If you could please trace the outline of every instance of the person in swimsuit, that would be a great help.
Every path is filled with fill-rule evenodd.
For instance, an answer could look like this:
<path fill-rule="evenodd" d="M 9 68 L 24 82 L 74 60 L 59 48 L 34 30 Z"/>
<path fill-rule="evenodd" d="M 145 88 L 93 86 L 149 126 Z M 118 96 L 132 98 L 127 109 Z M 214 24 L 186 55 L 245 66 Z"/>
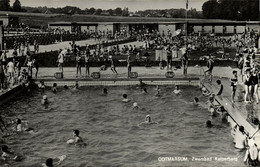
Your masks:
<path fill-rule="evenodd" d="M 258 93 L 258 84 L 259 80 L 258 73 L 258 69 L 254 68 L 253 68 L 251 77 L 250 78 L 250 79 L 252 83 L 252 87 L 253 95 L 254 95 L 256 99 L 256 103 L 260 102 L 259 101 L 258 96 L 259 98 Z"/>
<path fill-rule="evenodd" d="M 75 138 L 73 139 L 69 139 L 67 142 L 67 144 L 72 144 L 83 143 L 83 141 L 81 137 L 79 135 L 79 130 L 73 130 L 73 134 Z"/>
<path fill-rule="evenodd" d="M 127 98 L 127 94 L 123 94 L 123 100 L 122 101 L 126 103 L 130 101 L 131 100 Z"/>
<path fill-rule="evenodd" d="M 179 90 L 179 85 L 176 85 L 174 90 L 173 93 L 176 93 L 174 94 L 179 95 L 181 92 L 180 88 Z"/>
<path fill-rule="evenodd" d="M 194 104 L 198 104 L 199 100 L 199 98 L 197 97 L 195 97 L 193 103 Z"/>
<path fill-rule="evenodd" d="M 112 58 L 110 59 L 111 63 L 111 68 L 112 72 L 116 74 L 117 75 L 119 74 L 117 73 L 115 65 L 113 59 Z"/>
<path fill-rule="evenodd" d="M 78 77 L 78 73 L 80 78 L 81 74 L 81 57 L 80 53 L 77 53 L 76 60 L 76 69 L 77 69 L 76 73 L 76 77 Z"/>
<path fill-rule="evenodd" d="M 214 68 L 213 64 L 214 62 L 211 57 L 211 54 L 210 54 L 208 59 L 207 64 L 208 69 L 204 72 L 205 75 L 205 77 L 207 72 L 208 74 L 209 75 L 211 80 L 212 80 L 212 76 L 213 66 Z"/>
<path fill-rule="evenodd" d="M 251 77 L 250 69 L 247 69 L 246 72 L 244 80 L 245 93 L 244 98 L 244 102 L 246 103 L 250 102 L 251 101 L 251 97 L 249 94 L 250 94 L 251 90 L 251 84 L 250 75 Z M 249 96 L 249 101 L 247 101 L 247 100 L 248 94 Z"/>
<path fill-rule="evenodd" d="M 107 88 L 104 88 L 103 91 L 103 95 L 107 95 L 108 93 L 108 92 Z"/>
<path fill-rule="evenodd" d="M 90 56 L 88 52 L 86 52 L 85 57 L 85 63 L 86 73 L 86 77 L 89 77 L 90 75 Z"/>
<path fill-rule="evenodd" d="M 57 92 L 57 83 L 53 83 L 52 92 L 55 93 Z"/>
<path fill-rule="evenodd" d="M 7 145 L 2 145 L 2 153 L 3 151 L 2 156 L 3 160 L 10 160 L 11 159 L 16 161 L 17 159 L 17 161 L 21 158 L 14 153 L 15 152 L 10 151 Z"/>
<path fill-rule="evenodd" d="M 63 156 L 60 156 L 56 158 L 52 159 L 54 158 L 48 158 L 44 164 L 42 164 L 42 167 L 56 167 L 60 165 L 63 160 L 64 162 L 64 160 L 66 157 L 66 155 L 61 155 Z"/>
<path fill-rule="evenodd" d="M 48 99 L 46 95 L 44 95 L 42 101 L 41 99 L 41 104 L 43 104 L 44 105 L 49 103 Z"/>
<path fill-rule="evenodd" d="M 8 81 L 10 84 L 10 89 L 14 84 L 15 71 L 15 67 L 14 64 L 12 60 L 10 60 L 6 67 L 7 68 L 7 72 L 8 76 L 9 76 Z"/>
<path fill-rule="evenodd" d="M 258 151 L 257 146 L 254 139 L 250 139 L 247 141 L 248 145 L 248 149 L 247 149 L 244 157 L 244 161 L 247 165 L 252 166 L 258 166 L 259 162 L 258 157 Z"/>
<path fill-rule="evenodd" d="M 232 97 L 232 103 L 234 103 L 235 94 L 236 92 L 238 79 L 237 75 L 237 71 L 233 71 L 233 74 L 231 78 L 231 83 Z"/>

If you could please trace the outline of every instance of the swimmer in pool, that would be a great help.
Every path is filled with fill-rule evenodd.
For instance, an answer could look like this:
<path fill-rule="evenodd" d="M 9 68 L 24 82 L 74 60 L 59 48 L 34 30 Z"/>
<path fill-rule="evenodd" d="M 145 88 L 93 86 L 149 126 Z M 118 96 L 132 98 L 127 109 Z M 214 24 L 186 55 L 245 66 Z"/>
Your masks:
<path fill-rule="evenodd" d="M 176 93 L 174 94 L 179 95 L 181 92 L 181 90 L 180 90 L 178 85 L 176 85 L 174 90 L 173 93 Z"/>
<path fill-rule="evenodd" d="M 38 83 L 38 88 L 43 89 L 45 89 L 45 86 L 44 81 L 40 81 L 39 85 Z"/>
<path fill-rule="evenodd" d="M 143 79 L 139 79 L 139 86 L 142 87 L 146 85 L 142 80 Z"/>
<path fill-rule="evenodd" d="M 145 124 L 158 124 L 158 122 L 156 122 L 152 121 L 152 119 L 150 115 L 146 115 L 145 120 L 145 122 L 142 122 L 138 125 Z"/>
<path fill-rule="evenodd" d="M 216 117 L 217 115 L 217 113 L 215 109 L 211 107 L 212 108 L 209 108 L 210 115 L 213 117 Z"/>
<path fill-rule="evenodd" d="M 46 95 L 44 95 L 42 101 L 41 99 L 41 104 L 43 104 L 44 105 L 49 103 L 48 99 Z"/>
<path fill-rule="evenodd" d="M 75 83 L 75 87 L 72 89 L 75 90 L 79 89 L 79 85 L 77 80 Z"/>
<path fill-rule="evenodd" d="M 53 83 L 52 92 L 55 93 L 57 92 L 57 83 Z"/>
<path fill-rule="evenodd" d="M 123 94 L 123 100 L 122 101 L 126 103 L 131 101 L 131 100 L 127 98 L 127 94 Z"/>
<path fill-rule="evenodd" d="M 143 93 L 148 93 L 147 90 L 147 88 L 144 88 L 143 91 Z"/>
<path fill-rule="evenodd" d="M 66 155 L 61 155 L 63 156 L 60 156 L 56 158 L 52 159 L 53 158 L 48 158 L 44 164 L 41 165 L 44 167 L 56 167 L 60 165 L 63 160 L 64 162 L 64 160 L 66 157 Z M 57 162 L 54 162 L 55 161 Z"/>
<path fill-rule="evenodd" d="M 198 97 L 195 97 L 193 103 L 194 104 L 198 104 L 199 100 Z"/>
<path fill-rule="evenodd" d="M 33 130 L 33 128 L 27 128 L 28 126 L 28 122 L 26 121 L 22 121 L 21 119 L 17 118 L 15 122 L 16 122 L 16 125 L 14 129 L 16 132 L 24 132 L 22 131 L 32 132 Z"/>
<path fill-rule="evenodd" d="M 73 139 L 69 139 L 67 142 L 67 144 L 72 144 L 83 143 L 83 141 L 81 137 L 79 135 L 79 130 L 73 130 L 73 134 L 75 138 Z"/>
<path fill-rule="evenodd" d="M 79 87 L 78 81 L 76 81 L 75 86 L 76 89 L 80 88 Z"/>
<path fill-rule="evenodd" d="M 108 92 L 107 88 L 104 88 L 103 91 L 103 95 L 107 95 L 108 93 Z"/>
<path fill-rule="evenodd" d="M 16 155 L 14 152 L 10 151 L 7 145 L 2 145 L 2 149 L 1 147 L 3 154 L 2 152 L 2 156 L 3 160 L 13 160 L 18 161 L 22 159 L 21 157 Z"/>
<path fill-rule="evenodd" d="M 64 89 L 69 89 L 67 85 L 64 85 Z"/>
<path fill-rule="evenodd" d="M 138 109 L 139 107 L 137 102 L 134 102 L 133 105 L 133 109 Z"/>
<path fill-rule="evenodd" d="M 202 87 L 202 90 L 201 88 L 203 96 L 209 96 L 211 93 L 204 87 Z"/>
<path fill-rule="evenodd" d="M 156 91 L 157 91 L 156 96 L 160 96 L 161 89 L 160 89 L 158 85 L 157 84 Z"/>
<path fill-rule="evenodd" d="M 213 126 L 210 120 L 207 120 L 206 123 L 206 127 L 209 128 L 213 127 Z"/>

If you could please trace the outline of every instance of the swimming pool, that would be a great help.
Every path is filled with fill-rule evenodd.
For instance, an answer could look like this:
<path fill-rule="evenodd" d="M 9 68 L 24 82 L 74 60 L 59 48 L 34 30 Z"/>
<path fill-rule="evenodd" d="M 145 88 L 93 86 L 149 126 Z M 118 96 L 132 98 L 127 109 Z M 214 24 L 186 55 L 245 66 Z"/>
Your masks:
<path fill-rule="evenodd" d="M 18 117 L 24 118 L 29 121 L 30 126 L 38 131 L 34 134 L 22 134 L 9 136 L 5 138 L 9 147 L 27 157 L 21 162 L 9 162 L 15 166 L 38 166 L 50 157 L 54 157 L 65 154 L 67 157 L 61 166 L 69 167 L 80 166 L 237 166 L 243 166 L 243 152 L 238 152 L 234 149 L 228 125 L 222 124 L 219 117 L 212 119 L 213 124 L 217 124 L 220 128 L 213 128 L 209 129 L 205 127 L 205 123 L 210 117 L 205 103 L 207 99 L 201 95 L 198 87 L 188 86 L 181 86 L 182 94 L 178 96 L 172 93 L 173 86 L 161 86 L 161 97 L 154 96 L 156 92 L 155 87 L 149 86 L 147 88 L 148 94 L 143 94 L 140 88 L 132 87 L 108 87 L 108 95 L 102 97 L 103 87 L 86 87 L 79 90 L 65 90 L 59 87 L 57 95 L 48 90 L 44 92 L 38 91 L 31 94 L 23 95 L 18 97 L 12 101 L 1 107 L 1 112 L 6 112 L 6 116 L 11 119 Z M 72 145 L 67 145 L 66 141 L 71 138 L 73 129 L 79 129 L 81 138 L 89 145 L 86 147 L 80 147 Z M 148 113 L 158 124 L 137 126 L 143 121 Z M 50 103 L 47 107 L 39 104 L 44 93 L 49 97 Z M 162 157 L 179 157 L 183 160 L 187 157 L 188 161 L 165 161 L 168 159 Z M 121 98 L 124 93 L 128 94 L 128 98 L 133 100 L 128 103 L 122 103 Z M 220 158 L 226 157 L 238 159 L 236 160 L 215 161 L 215 157 Z M 196 106 L 192 102 L 196 95 L 200 100 L 200 105 Z M 139 106 L 139 110 L 132 109 L 133 102 L 137 102 Z M 195 162 L 193 158 L 202 158 Z"/>

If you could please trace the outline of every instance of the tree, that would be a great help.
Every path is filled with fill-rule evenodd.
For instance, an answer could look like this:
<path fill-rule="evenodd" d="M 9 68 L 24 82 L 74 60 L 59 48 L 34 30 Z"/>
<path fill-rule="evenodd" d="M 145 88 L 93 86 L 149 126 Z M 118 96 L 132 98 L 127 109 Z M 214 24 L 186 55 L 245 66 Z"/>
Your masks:
<path fill-rule="evenodd" d="M 0 11 L 6 11 L 10 10 L 10 0 L 0 0 Z"/>
<path fill-rule="evenodd" d="M 121 16 L 122 14 L 122 9 L 118 7 L 118 8 L 115 9 L 114 12 L 117 16 Z"/>
<path fill-rule="evenodd" d="M 96 10 L 95 8 L 90 8 L 88 11 L 89 14 L 94 14 Z"/>
<path fill-rule="evenodd" d="M 209 18 L 207 19 L 211 19 L 217 17 L 216 14 L 218 9 L 218 5 L 219 5 L 217 1 L 215 0 L 210 0 L 206 2 L 205 2 L 202 7 L 202 9 L 204 17 Z"/>
<path fill-rule="evenodd" d="M 113 10 L 112 9 L 108 9 L 107 11 L 111 17 L 113 14 Z"/>
<path fill-rule="evenodd" d="M 95 15 L 100 15 L 102 13 L 102 9 L 98 9 L 95 11 Z"/>
<path fill-rule="evenodd" d="M 15 2 L 13 4 L 13 11 L 20 12 L 22 11 L 21 4 L 19 0 L 15 0 Z"/>

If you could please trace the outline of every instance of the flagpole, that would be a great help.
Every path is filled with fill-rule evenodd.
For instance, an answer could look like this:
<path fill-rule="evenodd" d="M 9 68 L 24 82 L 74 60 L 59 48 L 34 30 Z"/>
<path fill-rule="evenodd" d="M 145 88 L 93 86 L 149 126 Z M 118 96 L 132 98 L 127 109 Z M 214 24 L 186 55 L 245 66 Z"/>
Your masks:
<path fill-rule="evenodd" d="M 185 39 L 186 37 L 185 42 L 185 47 L 187 51 L 187 36 L 188 32 L 187 34 L 188 28 L 188 22 L 187 18 L 188 6 L 188 0 L 187 0 L 186 5 L 186 9 L 185 22 Z"/>

